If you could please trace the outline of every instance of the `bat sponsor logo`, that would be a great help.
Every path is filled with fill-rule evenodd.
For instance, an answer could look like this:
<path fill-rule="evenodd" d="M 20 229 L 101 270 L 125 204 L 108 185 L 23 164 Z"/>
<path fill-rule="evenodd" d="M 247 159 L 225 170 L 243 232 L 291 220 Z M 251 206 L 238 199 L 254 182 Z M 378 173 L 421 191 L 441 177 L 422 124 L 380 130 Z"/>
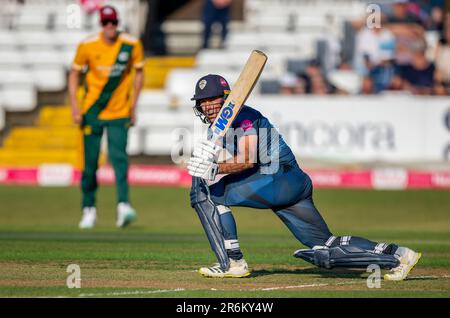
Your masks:
<path fill-rule="evenodd" d="M 233 116 L 234 112 L 235 102 L 231 102 L 224 108 L 223 108 L 216 123 L 215 122 L 215 127 L 214 131 L 216 134 L 220 134 L 220 132 L 224 131 L 228 124 L 230 118 Z"/>

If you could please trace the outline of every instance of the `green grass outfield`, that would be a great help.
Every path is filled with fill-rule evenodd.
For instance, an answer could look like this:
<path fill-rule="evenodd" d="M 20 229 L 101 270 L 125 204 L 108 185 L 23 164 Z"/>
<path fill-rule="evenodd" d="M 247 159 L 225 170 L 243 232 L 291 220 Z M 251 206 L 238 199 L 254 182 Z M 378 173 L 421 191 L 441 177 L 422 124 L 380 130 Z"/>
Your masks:
<path fill-rule="evenodd" d="M 78 230 L 80 194 L 78 188 L 51 188 L 0 186 L 0 297 L 48 296 L 97 297 L 341 297 L 450 297 L 450 191 L 379 191 L 357 190 L 316 190 L 314 200 L 335 235 L 358 235 L 385 242 L 395 242 L 423 252 L 423 257 L 411 274 L 411 278 L 402 282 L 382 281 L 380 289 L 369 289 L 366 284 L 367 273 L 359 271 L 331 271 L 315 268 L 309 264 L 291 256 L 293 251 L 302 247 L 271 211 L 234 208 L 242 250 L 253 272 L 252 277 L 241 279 L 205 279 L 195 271 L 201 266 L 213 264 L 215 260 L 196 214 L 189 206 L 188 189 L 145 187 L 132 187 L 132 201 L 138 212 L 138 220 L 127 229 L 115 229 L 115 192 L 113 187 L 101 187 L 98 196 L 98 226 L 93 230 Z M 81 289 L 66 288 L 67 269 L 68 264 L 78 264 L 81 269 Z"/>

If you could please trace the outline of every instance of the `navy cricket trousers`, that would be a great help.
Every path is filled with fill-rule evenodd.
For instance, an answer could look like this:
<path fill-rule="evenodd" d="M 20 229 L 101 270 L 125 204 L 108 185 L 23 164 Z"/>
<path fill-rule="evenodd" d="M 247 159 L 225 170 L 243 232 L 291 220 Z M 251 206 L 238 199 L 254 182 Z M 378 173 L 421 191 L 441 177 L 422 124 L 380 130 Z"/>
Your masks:
<path fill-rule="evenodd" d="M 224 177 L 218 182 L 210 186 L 210 195 L 213 202 L 218 205 L 250 207 L 260 209 L 271 209 L 278 216 L 301 243 L 311 248 L 317 245 L 323 245 L 332 235 L 327 225 L 314 204 L 312 196 L 313 192 L 313 186 L 310 177 L 302 171 L 295 160 L 287 164 L 281 164 L 277 172 L 270 174 L 262 174 L 258 167 L 253 168 L 238 174 L 232 174 Z"/>

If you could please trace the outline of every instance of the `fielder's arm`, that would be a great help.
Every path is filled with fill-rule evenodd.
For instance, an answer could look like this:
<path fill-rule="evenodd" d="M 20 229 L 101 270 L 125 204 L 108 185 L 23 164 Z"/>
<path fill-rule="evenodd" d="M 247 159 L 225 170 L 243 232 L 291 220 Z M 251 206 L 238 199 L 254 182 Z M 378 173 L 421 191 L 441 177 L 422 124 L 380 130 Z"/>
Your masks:
<path fill-rule="evenodd" d="M 144 80 L 144 72 L 143 68 L 136 68 L 136 71 L 134 81 L 134 88 L 132 105 L 131 112 L 131 124 L 135 124 L 136 119 L 135 116 L 135 112 L 138 100 L 143 86 Z"/>
<path fill-rule="evenodd" d="M 72 68 L 69 75 L 68 87 L 69 91 L 69 95 L 72 112 L 73 122 L 74 120 L 75 124 L 80 124 L 82 118 L 80 108 L 78 104 L 77 93 L 79 85 L 80 75 L 81 71 L 76 69 Z"/>
<path fill-rule="evenodd" d="M 257 161 L 257 149 L 258 139 L 257 135 L 249 135 L 241 137 L 238 141 L 238 154 L 231 159 L 223 163 L 219 163 L 219 174 L 227 174 L 238 173 L 253 167 Z"/>

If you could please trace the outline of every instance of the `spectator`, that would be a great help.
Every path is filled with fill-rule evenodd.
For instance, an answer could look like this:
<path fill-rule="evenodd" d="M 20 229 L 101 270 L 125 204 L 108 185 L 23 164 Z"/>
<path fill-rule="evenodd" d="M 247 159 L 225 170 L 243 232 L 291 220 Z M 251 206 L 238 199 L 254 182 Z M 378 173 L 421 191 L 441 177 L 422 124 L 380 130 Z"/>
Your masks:
<path fill-rule="evenodd" d="M 222 47 L 228 32 L 228 26 L 230 11 L 232 0 L 205 0 L 205 3 L 203 13 L 203 23 L 204 27 L 203 40 L 203 48 L 209 48 L 209 39 L 211 34 L 212 26 L 215 22 L 220 23 L 222 28 L 221 33 Z"/>
<path fill-rule="evenodd" d="M 2 10 L 0 10 L 0 26 L 1 28 L 12 29 L 16 26 L 17 20 L 20 14 L 22 7 L 25 5 L 24 0 L 17 0 L 15 1 L 7 1 L 6 3 L 2 4 Z"/>
<path fill-rule="evenodd" d="M 367 76 L 371 70 L 373 68 L 379 64 L 384 60 L 388 58 L 393 58 L 396 50 L 396 40 L 394 34 L 387 28 L 384 27 L 380 28 L 364 28 L 357 33 L 356 40 L 354 67 L 357 73 L 363 76 Z"/>
<path fill-rule="evenodd" d="M 282 77 L 280 81 L 280 93 L 283 95 L 289 95 L 304 94 L 305 92 L 303 81 L 302 79 L 291 73 L 287 73 L 282 76 Z"/>
<path fill-rule="evenodd" d="M 401 80 L 402 88 L 414 94 L 423 95 L 438 94 L 442 93 L 439 83 L 439 72 L 437 71 L 434 63 L 428 61 L 425 55 L 426 45 L 424 41 L 416 41 L 411 47 L 413 54 L 411 62 L 405 65 L 400 66 L 398 74 Z"/>
<path fill-rule="evenodd" d="M 300 73 L 297 75 L 303 83 L 304 89 L 305 94 L 314 94 L 323 95 L 328 93 L 332 91 L 331 87 L 323 75 L 319 64 L 317 60 L 311 60 L 308 64 L 304 72 Z"/>
<path fill-rule="evenodd" d="M 103 0 L 80 0 L 80 3 L 84 11 L 88 14 L 93 14 L 95 13 L 103 7 Z"/>
<path fill-rule="evenodd" d="M 412 53 L 409 44 L 425 37 L 424 36 L 425 28 L 424 30 L 425 20 L 420 20 L 420 10 L 416 9 L 417 5 L 404 0 L 400 0 L 393 3 L 391 12 L 386 12 L 386 22 L 384 26 L 388 28 L 394 34 L 396 41 L 396 60 L 398 64 L 407 64 L 411 62 L 412 58 Z"/>
<path fill-rule="evenodd" d="M 410 0 L 410 11 L 416 14 L 423 22 L 427 30 L 442 31 L 443 27 L 445 0 Z"/>
<path fill-rule="evenodd" d="M 85 18 L 85 23 L 84 28 L 88 30 L 89 30 L 93 29 L 94 25 L 93 24 L 94 18 L 96 14 L 103 6 L 103 0 L 80 0 L 80 4 L 83 10 L 86 14 Z"/>
<path fill-rule="evenodd" d="M 409 23 L 417 24 L 421 24 L 422 22 L 419 17 L 410 10 L 409 9 L 409 4 L 407 0 L 396 0 L 392 6 L 392 13 L 387 15 L 387 23 L 393 24 L 391 23 L 411 24 Z"/>
<path fill-rule="evenodd" d="M 429 30 L 443 32 L 444 24 L 444 12 L 442 8 L 435 6 L 437 7 L 433 7 L 431 13 L 430 18 L 427 24 L 428 31 Z"/>
<path fill-rule="evenodd" d="M 443 36 L 440 40 L 436 50 L 435 60 L 437 68 L 441 76 L 441 79 L 446 90 L 446 94 L 450 96 L 450 21 L 448 21 L 444 29 Z"/>
<path fill-rule="evenodd" d="M 379 63 L 375 65 L 371 68 L 369 72 L 369 76 L 371 80 L 372 86 L 372 93 L 378 94 L 382 91 L 387 90 L 394 89 L 393 84 L 394 79 L 396 72 L 396 65 L 395 60 L 394 51 L 385 51 L 378 57 L 380 58 Z"/>

